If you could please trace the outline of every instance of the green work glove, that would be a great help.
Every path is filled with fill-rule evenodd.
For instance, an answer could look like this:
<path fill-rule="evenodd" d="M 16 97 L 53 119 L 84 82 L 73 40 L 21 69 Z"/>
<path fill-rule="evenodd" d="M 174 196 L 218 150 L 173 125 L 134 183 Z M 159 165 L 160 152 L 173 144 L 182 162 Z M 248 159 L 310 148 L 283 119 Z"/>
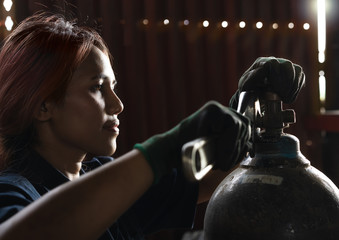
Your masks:
<path fill-rule="evenodd" d="M 296 98 L 299 92 L 305 83 L 305 76 L 302 69 L 299 65 L 293 63 L 287 59 L 271 57 L 259 57 L 253 64 L 241 77 L 238 84 L 238 89 L 231 99 L 230 102 L 230 107 L 237 109 L 239 94 L 244 91 L 254 91 L 260 94 L 269 91 L 273 92 L 279 95 L 279 96 L 284 103 L 292 103 Z"/>
<path fill-rule="evenodd" d="M 233 166 L 244 157 L 247 150 L 247 142 L 250 138 L 249 127 L 249 120 L 234 110 L 226 107 L 214 101 L 210 101 L 197 111 L 182 121 L 172 129 L 164 133 L 153 136 L 144 142 L 135 145 L 134 148 L 139 149 L 143 154 L 153 170 L 154 176 L 154 182 L 158 182 L 161 177 L 171 171 L 172 168 L 181 168 L 182 164 L 182 158 L 181 154 L 183 144 L 201 137 L 213 137 L 215 149 L 215 167 L 223 170 L 227 170 Z"/>

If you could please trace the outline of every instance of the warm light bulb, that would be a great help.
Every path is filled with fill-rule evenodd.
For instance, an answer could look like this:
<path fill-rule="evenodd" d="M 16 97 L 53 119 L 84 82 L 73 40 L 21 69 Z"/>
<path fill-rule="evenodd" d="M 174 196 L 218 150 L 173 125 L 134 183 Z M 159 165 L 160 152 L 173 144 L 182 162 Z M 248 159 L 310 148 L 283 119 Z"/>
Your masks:
<path fill-rule="evenodd" d="M 256 23 L 256 27 L 259 29 L 261 29 L 263 27 L 263 23 L 259 21 L 259 22 Z"/>
<path fill-rule="evenodd" d="M 306 30 L 309 30 L 310 28 L 310 24 L 308 23 L 304 23 L 303 27 L 305 31 Z"/>
<path fill-rule="evenodd" d="M 205 28 L 209 26 L 209 21 L 205 20 L 203 22 L 203 27 L 205 27 Z"/>
<path fill-rule="evenodd" d="M 223 28 L 227 28 L 228 24 L 228 22 L 226 21 L 222 21 L 221 25 Z"/>
<path fill-rule="evenodd" d="M 6 11 L 9 12 L 10 11 L 13 4 L 14 3 L 10 0 L 4 0 L 3 3 L 3 5 Z"/>
<path fill-rule="evenodd" d="M 7 16 L 5 22 L 5 26 L 7 30 L 7 31 L 11 31 L 14 24 L 14 23 L 11 17 L 9 16 Z"/>
<path fill-rule="evenodd" d="M 241 21 L 239 24 L 240 29 L 241 28 L 245 28 L 246 24 L 244 21 Z"/>

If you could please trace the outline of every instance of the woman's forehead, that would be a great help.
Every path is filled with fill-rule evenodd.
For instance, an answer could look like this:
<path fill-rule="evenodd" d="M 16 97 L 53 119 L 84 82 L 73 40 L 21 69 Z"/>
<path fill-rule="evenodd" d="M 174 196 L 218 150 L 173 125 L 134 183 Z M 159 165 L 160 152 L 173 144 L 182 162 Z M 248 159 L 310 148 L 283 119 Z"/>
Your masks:
<path fill-rule="evenodd" d="M 103 52 L 98 48 L 94 46 L 93 46 L 89 54 L 85 59 L 78 67 L 75 71 L 73 75 L 73 76 L 82 75 L 96 75 L 101 74 L 105 75 L 110 78 L 114 78 L 114 75 L 112 67 L 108 55 Z"/>

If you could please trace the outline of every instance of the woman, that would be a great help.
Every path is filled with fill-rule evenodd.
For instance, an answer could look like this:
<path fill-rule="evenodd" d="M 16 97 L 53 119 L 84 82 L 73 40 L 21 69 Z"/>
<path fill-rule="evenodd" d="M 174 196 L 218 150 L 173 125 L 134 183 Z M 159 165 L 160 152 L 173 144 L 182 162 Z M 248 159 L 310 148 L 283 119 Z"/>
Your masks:
<path fill-rule="evenodd" d="M 210 102 L 167 132 L 154 136 L 140 144 L 136 144 L 134 149 L 115 160 L 110 157 L 96 157 L 92 158 L 88 156 L 110 156 L 116 151 L 116 139 L 119 134 L 119 115 L 123 110 L 123 105 L 114 90 L 117 82 L 111 65 L 109 52 L 102 38 L 93 30 L 65 20 L 62 16 L 43 14 L 36 14 L 22 22 L 6 40 L 0 54 L 0 151 L 2 170 L 0 177 L 0 239 L 142 239 L 144 235 L 165 228 L 188 227 L 192 225 L 196 203 L 208 200 L 215 187 L 226 173 L 216 171 L 198 183 L 193 183 L 186 180 L 181 171 L 181 149 L 183 144 L 199 137 L 213 136 L 216 156 L 215 168 L 226 171 L 233 166 L 244 156 L 249 135 L 247 119 L 233 110 L 214 102 Z M 272 62 L 272 58 L 263 61 Z"/>
<path fill-rule="evenodd" d="M 136 145 L 134 150 L 113 161 L 112 157 L 99 157 L 83 162 L 89 156 L 110 156 L 116 151 L 116 139 L 119 134 L 119 121 L 118 116 L 123 110 L 123 105 L 115 92 L 116 80 L 111 65 L 109 52 L 102 38 L 93 30 L 65 20 L 59 15 L 37 14 L 23 21 L 6 40 L 0 54 L 0 106 L 1 162 L 3 170 L 0 177 L 0 239 L 98 239 L 141 239 L 144 234 L 170 227 L 188 227 L 192 225 L 196 202 L 207 200 L 220 178 L 207 178 L 199 184 L 186 181 L 180 171 L 181 148 L 184 143 L 201 136 L 218 135 L 217 139 L 231 141 L 235 146 L 229 149 L 220 148 L 220 158 L 227 156 L 227 161 L 220 162 L 219 168 L 228 169 L 244 154 L 248 135 L 247 119 L 215 102 L 208 104 L 169 131 Z M 220 121 L 219 130 L 210 128 Z M 212 187 L 205 185 L 212 183 Z"/>

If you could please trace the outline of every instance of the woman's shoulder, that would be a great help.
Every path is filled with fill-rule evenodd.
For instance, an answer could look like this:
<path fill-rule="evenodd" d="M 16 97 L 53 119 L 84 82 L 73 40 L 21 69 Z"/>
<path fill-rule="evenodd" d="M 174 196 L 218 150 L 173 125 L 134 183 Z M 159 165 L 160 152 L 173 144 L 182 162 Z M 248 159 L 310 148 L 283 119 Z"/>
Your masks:
<path fill-rule="evenodd" d="M 21 194 L 26 197 L 32 200 L 33 201 L 39 198 L 41 196 L 40 195 L 36 190 L 32 183 L 25 177 L 17 173 L 7 172 L 4 172 L 0 173 L 0 194 L 2 195 L 7 193 L 8 194 Z"/>
<path fill-rule="evenodd" d="M 0 173 L 0 185 L 11 185 L 20 187 L 21 186 L 26 186 L 30 184 L 28 180 L 28 179 L 17 173 L 13 172 L 9 172 L 5 171 Z"/>
<path fill-rule="evenodd" d="M 40 197 L 40 195 L 35 188 L 29 181 L 28 179 L 19 174 L 15 173 L 10 173 L 6 172 L 4 173 L 0 173 L 0 223 L 6 220 Z"/>

